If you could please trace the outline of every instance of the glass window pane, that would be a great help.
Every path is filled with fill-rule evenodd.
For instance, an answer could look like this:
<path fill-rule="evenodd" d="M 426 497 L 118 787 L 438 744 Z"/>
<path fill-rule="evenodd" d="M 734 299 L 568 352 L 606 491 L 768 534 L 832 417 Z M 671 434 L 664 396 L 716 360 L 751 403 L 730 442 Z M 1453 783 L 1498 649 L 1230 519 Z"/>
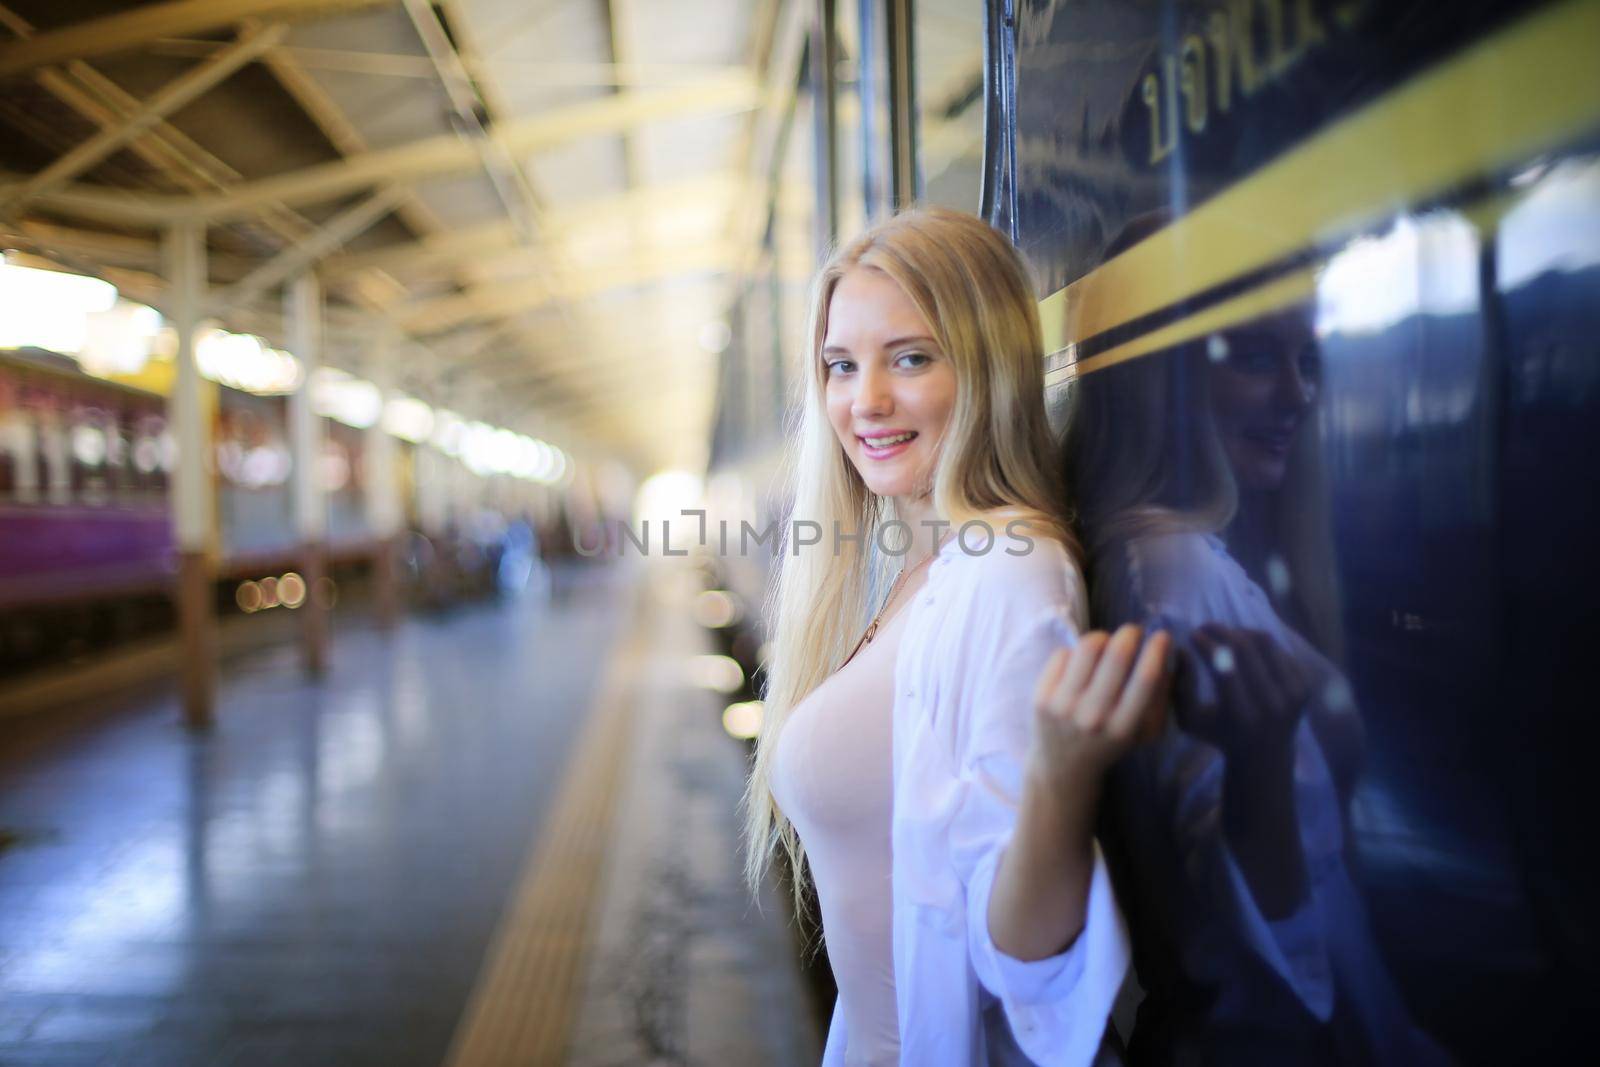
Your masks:
<path fill-rule="evenodd" d="M 978 0 L 918 0 L 912 22 L 920 200 L 926 203 L 939 204 L 971 212 L 978 211 L 980 204 L 983 139 L 983 4 Z"/>

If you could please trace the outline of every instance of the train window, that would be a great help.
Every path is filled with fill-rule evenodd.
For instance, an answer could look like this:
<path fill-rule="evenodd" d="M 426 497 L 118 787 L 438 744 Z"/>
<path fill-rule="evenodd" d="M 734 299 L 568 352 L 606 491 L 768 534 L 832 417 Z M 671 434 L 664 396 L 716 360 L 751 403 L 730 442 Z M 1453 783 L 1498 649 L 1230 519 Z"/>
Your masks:
<path fill-rule="evenodd" d="M 16 473 L 19 457 L 19 447 L 20 413 L 16 388 L 0 369 L 0 502 L 13 500 L 16 489 Z"/>
<path fill-rule="evenodd" d="M 5 458 L 0 467 L 0 498 L 21 503 L 32 503 L 37 501 L 42 480 L 37 421 L 34 413 L 22 402 L 8 411 L 0 425 L 0 452 Z"/>
<path fill-rule="evenodd" d="M 135 423 L 131 451 L 132 480 L 142 496 L 158 498 L 165 494 L 166 480 L 163 464 L 163 440 L 165 432 L 165 420 L 158 414 L 148 412 L 139 416 Z"/>
<path fill-rule="evenodd" d="M 38 422 L 40 433 L 44 473 L 44 488 L 47 502 L 56 506 L 65 506 L 71 502 L 72 478 L 67 427 L 60 411 L 54 407 L 42 409 L 39 413 Z"/>
<path fill-rule="evenodd" d="M 919 198 L 924 202 L 972 212 L 979 211 L 984 128 L 983 5 L 969 0 L 918 0 L 912 22 L 913 66 Z"/>
<path fill-rule="evenodd" d="M 770 223 L 771 270 L 770 277 L 773 316 L 781 343 L 778 366 L 781 390 L 792 380 L 803 343 L 805 312 L 806 284 L 827 241 L 808 193 L 818 178 L 815 150 L 813 96 L 804 86 L 796 99 L 780 169 L 779 192 Z"/>
<path fill-rule="evenodd" d="M 8 501 L 15 498 L 17 490 L 17 473 L 21 451 L 19 447 L 22 428 L 20 413 L 14 410 L 0 409 L 0 501 Z"/>
<path fill-rule="evenodd" d="M 863 106 L 866 58 L 860 31 L 862 27 L 858 0 L 839 0 L 834 18 L 836 56 L 834 89 L 836 109 L 836 188 L 839 241 L 848 240 L 866 227 L 871 212 L 868 168 L 870 130 L 866 129 L 870 119 Z"/>
<path fill-rule="evenodd" d="M 69 413 L 65 430 L 70 467 L 71 495 L 74 503 L 100 505 L 107 502 L 107 470 L 109 447 L 105 425 L 105 413 L 97 408 L 76 405 Z"/>

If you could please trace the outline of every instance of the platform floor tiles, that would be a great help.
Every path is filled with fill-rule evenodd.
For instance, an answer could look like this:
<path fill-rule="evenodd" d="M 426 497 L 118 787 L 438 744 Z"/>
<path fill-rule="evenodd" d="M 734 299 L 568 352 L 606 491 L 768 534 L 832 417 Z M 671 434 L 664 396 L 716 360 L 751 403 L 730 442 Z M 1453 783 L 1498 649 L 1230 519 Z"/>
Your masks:
<path fill-rule="evenodd" d="M 292 648 L 267 649 L 230 664 L 212 734 L 187 736 L 172 695 L 131 698 L 55 732 L 0 730 L 0 826 L 15 838 L 0 854 L 0 1065 L 53 1065 L 481 1067 L 527 1063 L 815 1063 L 815 1035 L 779 913 L 750 908 L 737 889 L 733 820 L 743 755 L 716 727 L 714 700 L 683 685 L 679 663 L 697 637 L 642 566 L 563 571 L 549 600 L 522 599 L 409 620 L 389 636 L 358 628 L 337 634 L 330 675 L 316 683 L 301 676 Z M 659 886 L 689 886 L 695 898 L 675 903 L 658 931 Z M 529 1045 L 529 1019 L 541 1024 L 545 1045 Z M 541 873 L 541 858 L 555 856 L 563 877 Z"/>

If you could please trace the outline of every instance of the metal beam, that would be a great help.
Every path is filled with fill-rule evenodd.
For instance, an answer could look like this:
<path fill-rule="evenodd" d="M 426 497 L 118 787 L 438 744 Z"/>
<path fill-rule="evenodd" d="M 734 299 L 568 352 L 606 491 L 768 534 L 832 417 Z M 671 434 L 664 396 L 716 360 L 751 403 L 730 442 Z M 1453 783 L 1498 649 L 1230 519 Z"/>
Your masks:
<path fill-rule="evenodd" d="M 665 280 L 676 276 L 730 270 L 739 261 L 738 249 L 723 243 L 707 243 L 637 257 L 608 269 L 588 271 L 572 281 L 554 287 L 547 282 L 516 281 L 508 284 L 479 286 L 461 293 L 425 301 L 411 307 L 402 320 L 408 330 L 435 334 L 480 319 L 524 314 L 549 304 L 580 300 L 613 289 Z"/>
<path fill-rule="evenodd" d="M 808 63 L 813 106 L 815 185 L 816 205 L 814 223 L 816 234 L 814 244 L 820 257 L 832 248 L 839 235 L 839 124 L 837 110 L 837 63 L 836 0 L 819 0 L 814 7 L 814 18 L 808 56 Z"/>
<path fill-rule="evenodd" d="M 746 196 L 733 202 L 731 228 L 736 240 L 746 251 L 737 272 L 741 277 L 750 273 L 760 258 L 762 237 L 766 229 L 768 196 L 779 189 L 783 151 L 787 137 L 793 135 L 792 120 L 799 78 L 810 30 L 807 3 L 780 4 L 774 15 L 770 48 L 764 66 L 764 106 L 751 118 L 745 146 Z"/>
<path fill-rule="evenodd" d="M 85 259 L 97 265 L 132 268 L 159 276 L 164 272 L 160 242 L 143 237 L 59 225 L 29 218 L 0 225 L 0 244 L 14 243 L 48 249 L 52 252 Z M 241 277 L 249 268 L 250 262 L 238 256 L 211 251 L 206 258 L 215 273 L 231 278 Z"/>
<path fill-rule="evenodd" d="M 605 38 L 612 62 L 620 67 L 626 64 L 628 53 L 623 44 L 618 8 L 625 0 L 598 0 Z M 633 143 L 626 131 L 619 131 L 619 149 L 621 157 L 624 189 L 632 189 L 639 186 L 639 172 Z M 619 84 L 612 87 L 612 93 L 622 93 L 625 87 Z"/>
<path fill-rule="evenodd" d="M 390 183 L 412 184 L 440 176 L 476 169 L 482 164 L 477 150 L 452 133 L 244 184 L 222 195 L 200 199 L 189 206 L 201 215 L 216 220 L 246 216 L 273 202 L 292 204 L 322 201 L 374 185 Z M 687 86 L 584 100 L 507 124 L 497 130 L 498 141 L 513 155 L 534 153 L 581 138 L 606 134 L 650 122 L 702 113 L 724 113 L 748 109 L 757 103 L 757 89 L 747 74 L 732 78 L 713 79 Z"/>
<path fill-rule="evenodd" d="M 330 13 L 386 4 L 394 0 L 168 0 L 38 34 L 30 39 L 0 44 L 0 78 L 23 74 L 49 65 L 139 49 L 163 38 L 211 32 L 253 17 L 276 20 L 300 17 L 320 17 Z"/>
<path fill-rule="evenodd" d="M 271 206 L 323 201 L 376 185 L 408 185 L 482 165 L 474 147 L 449 134 L 402 146 L 363 154 L 266 179 L 240 183 L 227 191 L 193 198 L 168 195 L 110 193 L 74 184 L 40 195 L 39 202 L 84 218 L 117 223 L 160 224 L 195 215 L 217 222 L 249 216 Z M 698 113 L 739 110 L 753 106 L 760 95 L 747 72 L 678 89 L 624 94 L 585 101 L 507 124 L 498 136 L 507 149 L 523 155 L 587 136 L 596 136 L 648 122 Z M 11 192 L 11 187 L 0 185 L 0 197 Z"/>
<path fill-rule="evenodd" d="M 13 214 L 35 197 L 64 184 L 139 137 L 167 116 L 190 103 L 283 39 L 287 32 L 286 24 L 276 23 L 250 32 L 161 89 L 120 125 L 107 127 L 69 151 L 24 183 L 21 189 L 0 199 L 0 218 Z"/>
<path fill-rule="evenodd" d="M 128 146 L 128 151 L 140 157 L 180 187 L 191 191 L 223 189 L 240 179 L 240 174 L 163 120 Z M 85 61 L 72 61 L 61 67 L 41 69 L 35 76 L 36 83 L 76 112 L 103 129 L 119 125 L 138 111 L 139 101 Z M 261 215 L 260 222 L 289 244 L 316 227 L 287 208 L 278 208 Z M 0 2 L 0 23 L 23 41 L 35 37 L 35 28 Z M 226 42 L 215 42 L 214 51 L 230 47 Z"/>
<path fill-rule="evenodd" d="M 895 210 L 911 206 L 919 194 L 917 163 L 913 12 L 912 0 L 885 0 L 884 6 L 887 18 L 891 179 Z"/>
<path fill-rule="evenodd" d="M 727 65 L 684 63 L 520 62 L 496 56 L 493 69 L 498 77 L 518 87 L 624 87 L 663 86 L 738 74 L 743 68 Z M 422 56 L 289 45 L 277 50 L 307 69 L 431 81 L 438 76 L 431 59 Z M 226 47 L 219 42 L 192 39 L 164 39 L 151 46 L 154 54 L 185 58 L 204 58 Z"/>
<path fill-rule="evenodd" d="M 36 199 L 38 203 L 63 213 L 90 220 L 116 224 L 161 227 L 184 217 L 180 209 L 186 199 L 163 194 L 109 192 L 93 187 L 74 185 L 40 194 Z M 19 194 L 29 179 L 15 174 L 0 175 L 0 197 L 10 197 Z"/>
<path fill-rule="evenodd" d="M 219 314 L 232 306 L 249 303 L 334 250 L 393 211 L 408 193 L 403 189 L 391 186 L 342 212 L 299 245 L 291 246 L 218 295 L 210 308 L 211 314 Z"/>
<path fill-rule="evenodd" d="M 434 66 L 459 123 L 458 132 L 477 152 L 486 176 L 492 185 L 521 241 L 530 243 L 535 237 L 537 220 L 543 208 L 527 176 L 494 132 L 487 102 L 483 99 L 431 0 L 401 0 Z"/>
<path fill-rule="evenodd" d="M 735 172 L 716 171 L 671 184 L 645 186 L 625 193 L 584 199 L 546 214 L 541 231 L 546 242 L 580 240 L 584 234 L 621 216 L 654 215 L 689 203 L 725 205 L 744 194 L 743 181 Z M 516 246 L 516 233 L 507 223 L 497 222 L 432 235 L 416 242 L 399 243 L 360 253 L 344 254 L 328 259 L 326 277 L 336 277 L 370 269 L 401 271 L 434 265 L 448 265 L 480 259 L 485 255 L 508 251 Z"/>
<path fill-rule="evenodd" d="M 203 314 L 206 290 L 205 227 L 193 221 L 174 225 L 164 236 L 163 252 L 171 288 L 169 299 L 178 340 L 177 379 L 169 401 L 170 421 L 178 448 L 178 464 L 171 495 L 175 538 L 181 551 L 203 553 L 213 549 L 212 488 L 202 460 L 209 448 L 206 418 L 201 400 L 200 376 L 195 358 L 194 342 Z"/>

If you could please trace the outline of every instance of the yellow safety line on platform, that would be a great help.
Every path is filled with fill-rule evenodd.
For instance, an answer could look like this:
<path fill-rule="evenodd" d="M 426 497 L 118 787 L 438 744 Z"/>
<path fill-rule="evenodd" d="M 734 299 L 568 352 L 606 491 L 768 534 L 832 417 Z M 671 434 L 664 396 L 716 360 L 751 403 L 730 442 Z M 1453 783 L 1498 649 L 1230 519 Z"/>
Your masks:
<path fill-rule="evenodd" d="M 1158 310 L 1475 179 L 1562 145 L 1600 125 L 1600 64 L 1594 49 L 1600 38 L 1600 0 L 1566 0 L 1514 24 L 1385 95 L 1212 198 L 1189 214 L 1039 302 L 1046 355 Z"/>
<path fill-rule="evenodd" d="M 514 897 L 491 942 L 490 949 L 446 1059 L 447 1067 L 543 1067 L 564 1062 L 591 939 L 590 920 L 600 898 L 601 869 L 610 843 L 610 829 L 631 734 L 631 708 L 644 648 L 642 627 L 636 623 L 612 659 L 532 858 L 522 873 Z"/>

